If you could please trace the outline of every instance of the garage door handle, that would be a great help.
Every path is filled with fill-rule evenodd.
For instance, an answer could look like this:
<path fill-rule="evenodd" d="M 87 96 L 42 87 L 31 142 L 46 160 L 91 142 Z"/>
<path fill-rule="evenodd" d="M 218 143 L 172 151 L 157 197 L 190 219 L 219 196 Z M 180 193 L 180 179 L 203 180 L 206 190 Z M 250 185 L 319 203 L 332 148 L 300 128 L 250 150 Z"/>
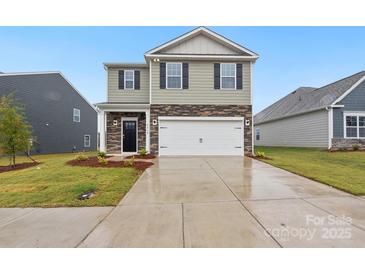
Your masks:
<path fill-rule="evenodd" d="M 160 129 L 166 129 L 168 127 L 160 127 Z"/>
<path fill-rule="evenodd" d="M 234 148 L 243 148 L 241 146 L 237 146 Z"/>
<path fill-rule="evenodd" d="M 169 148 L 166 146 L 160 146 L 160 148 Z"/>

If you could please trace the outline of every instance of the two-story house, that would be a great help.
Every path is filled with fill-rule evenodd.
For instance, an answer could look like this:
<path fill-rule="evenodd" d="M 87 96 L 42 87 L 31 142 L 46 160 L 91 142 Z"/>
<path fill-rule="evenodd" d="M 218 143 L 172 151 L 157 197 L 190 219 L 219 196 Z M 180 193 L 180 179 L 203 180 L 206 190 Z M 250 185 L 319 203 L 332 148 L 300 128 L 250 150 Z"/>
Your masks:
<path fill-rule="evenodd" d="M 147 63 L 104 63 L 107 74 L 107 102 L 97 104 L 99 111 L 99 119 L 100 149 L 110 154 L 126 154 L 135 153 L 144 148 L 152 154 L 163 155 L 238 155 L 251 154 L 253 149 L 252 144 L 252 66 L 258 58 L 257 54 L 234 42 L 204 27 L 199 27 L 143 54 Z"/>

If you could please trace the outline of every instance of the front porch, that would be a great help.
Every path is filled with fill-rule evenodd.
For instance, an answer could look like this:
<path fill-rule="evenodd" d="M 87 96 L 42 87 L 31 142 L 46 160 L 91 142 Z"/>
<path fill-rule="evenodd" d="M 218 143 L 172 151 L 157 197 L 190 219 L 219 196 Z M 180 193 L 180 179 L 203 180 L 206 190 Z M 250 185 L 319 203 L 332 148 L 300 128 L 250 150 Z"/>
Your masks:
<path fill-rule="evenodd" d="M 99 146 L 100 151 L 103 151 L 110 155 L 130 155 L 137 154 L 141 149 L 145 149 L 148 153 L 150 150 L 149 132 L 150 110 L 148 104 L 126 104 L 105 103 L 97 105 L 99 112 L 98 118 Z"/>

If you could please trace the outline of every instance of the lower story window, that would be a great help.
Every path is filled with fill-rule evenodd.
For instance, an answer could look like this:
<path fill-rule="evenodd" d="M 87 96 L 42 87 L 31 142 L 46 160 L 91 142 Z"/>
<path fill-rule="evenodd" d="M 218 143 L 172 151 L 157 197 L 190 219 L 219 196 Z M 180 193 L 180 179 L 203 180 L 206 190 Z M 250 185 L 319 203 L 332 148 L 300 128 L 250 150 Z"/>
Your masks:
<path fill-rule="evenodd" d="M 260 140 L 260 129 L 258 128 L 256 128 L 255 133 L 256 139 L 257 141 Z"/>
<path fill-rule="evenodd" d="M 345 138 L 365 138 L 365 114 L 361 115 L 358 115 L 353 114 L 349 115 L 345 115 Z"/>
<path fill-rule="evenodd" d="M 90 135 L 84 135 L 84 147 L 90 147 L 91 139 Z"/>

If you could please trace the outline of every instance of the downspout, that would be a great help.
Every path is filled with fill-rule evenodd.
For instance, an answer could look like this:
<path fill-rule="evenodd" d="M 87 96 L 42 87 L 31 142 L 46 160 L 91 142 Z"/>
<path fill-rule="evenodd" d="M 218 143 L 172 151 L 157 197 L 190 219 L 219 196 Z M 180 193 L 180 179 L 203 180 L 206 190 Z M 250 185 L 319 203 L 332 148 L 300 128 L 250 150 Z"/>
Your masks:
<path fill-rule="evenodd" d="M 333 108 L 330 106 L 326 106 L 325 108 L 328 112 L 328 149 L 330 150 L 332 147 L 333 129 Z"/>

